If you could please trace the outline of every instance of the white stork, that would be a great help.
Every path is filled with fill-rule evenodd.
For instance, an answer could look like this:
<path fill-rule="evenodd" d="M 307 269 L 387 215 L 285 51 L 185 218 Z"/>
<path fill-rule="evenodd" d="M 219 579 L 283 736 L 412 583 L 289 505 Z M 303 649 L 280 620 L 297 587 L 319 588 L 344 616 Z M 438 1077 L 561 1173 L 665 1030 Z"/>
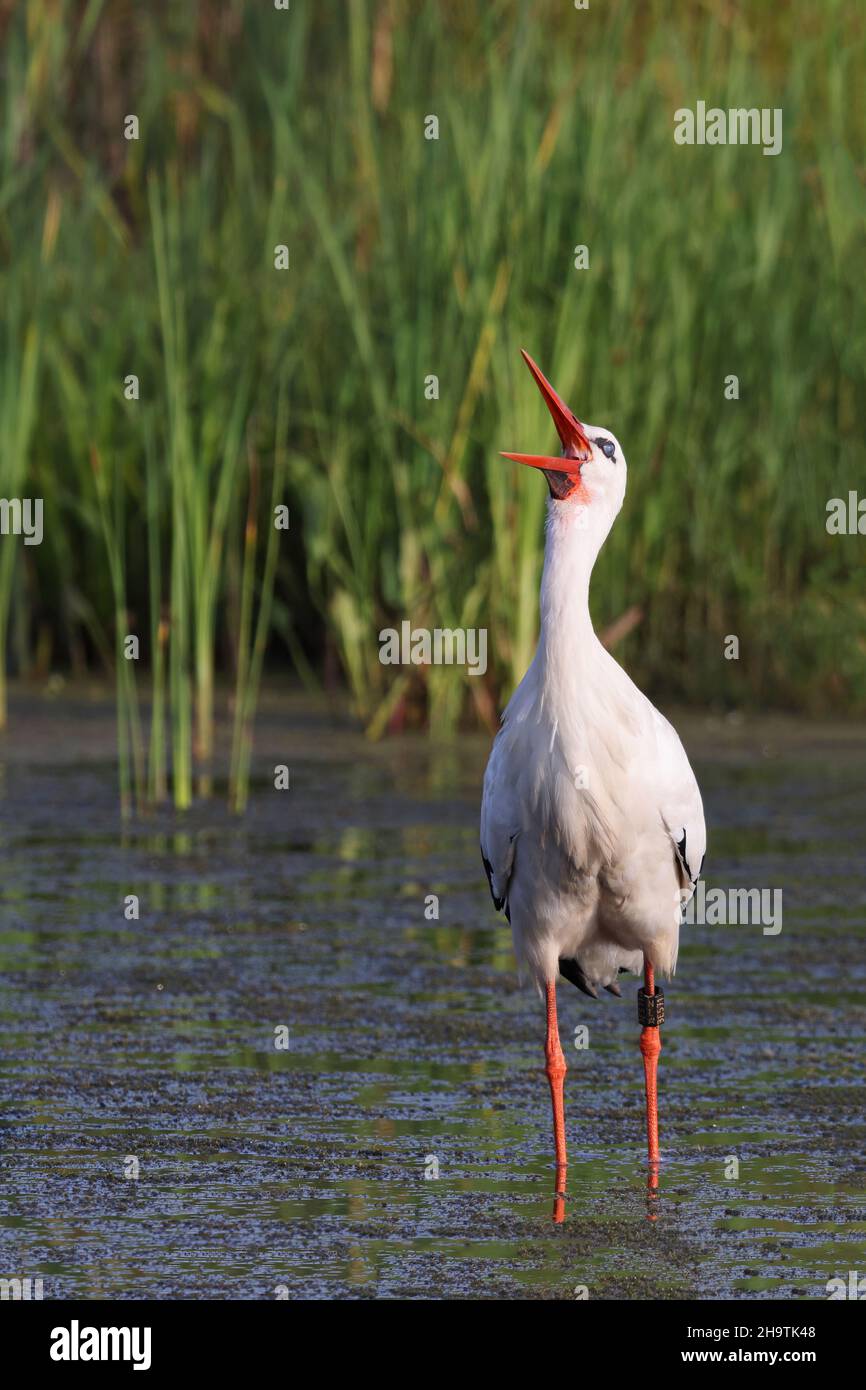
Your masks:
<path fill-rule="evenodd" d="M 645 972 L 638 1003 L 645 1073 L 650 1182 L 655 1187 L 658 1162 L 656 1078 L 664 997 L 654 978 L 674 974 L 682 909 L 692 895 L 703 865 L 706 834 L 700 791 L 679 737 L 598 640 L 591 621 L 587 594 L 594 562 L 624 500 L 627 467 L 620 444 L 608 430 L 579 422 L 526 353 L 522 354 L 551 412 L 563 449 L 561 457 L 506 453 L 505 457 L 543 470 L 550 490 L 540 608 L 540 637 L 534 658 L 505 710 L 486 770 L 481 815 L 481 851 L 495 907 L 508 915 L 521 973 L 533 979 L 547 1000 L 546 1072 L 551 1089 L 557 1173 L 554 1221 L 563 1220 L 567 1160 L 562 1089 L 566 1068 L 557 1027 L 556 984 L 560 975 L 595 999 L 601 987 L 619 996 L 618 974 Z"/>

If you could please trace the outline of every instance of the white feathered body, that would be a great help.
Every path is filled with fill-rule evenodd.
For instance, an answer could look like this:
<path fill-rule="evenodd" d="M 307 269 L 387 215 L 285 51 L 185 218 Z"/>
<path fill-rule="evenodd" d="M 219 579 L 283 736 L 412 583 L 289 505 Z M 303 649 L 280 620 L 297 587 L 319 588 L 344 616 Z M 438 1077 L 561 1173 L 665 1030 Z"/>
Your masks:
<path fill-rule="evenodd" d="M 541 608 L 541 636 L 535 657 L 504 713 L 485 774 L 480 840 L 494 900 L 509 913 L 518 964 L 541 987 L 558 976 L 560 959 L 575 960 L 590 987 L 610 986 L 622 968 L 639 974 L 646 954 L 659 975 L 671 975 L 676 965 L 682 905 L 691 897 L 703 862 L 706 834 L 699 788 L 677 734 L 601 644 L 593 631 L 588 608 L 589 579 L 595 558 L 623 498 L 606 510 L 550 503 Z"/>

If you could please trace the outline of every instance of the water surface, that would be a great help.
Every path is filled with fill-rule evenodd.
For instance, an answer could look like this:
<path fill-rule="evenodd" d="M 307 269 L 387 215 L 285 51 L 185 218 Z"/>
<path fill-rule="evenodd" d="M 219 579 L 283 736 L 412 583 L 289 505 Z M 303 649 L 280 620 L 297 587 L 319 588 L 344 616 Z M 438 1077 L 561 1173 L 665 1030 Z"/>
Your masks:
<path fill-rule="evenodd" d="M 668 1003 L 660 1068 L 663 1171 L 654 1222 L 646 1218 L 642 1081 L 634 982 L 596 1003 L 560 987 L 570 1165 L 567 1223 L 551 1225 L 552 1153 L 541 1003 L 517 982 L 508 929 L 490 905 L 478 852 L 477 811 L 487 739 L 467 738 L 441 748 L 411 737 L 375 746 L 295 697 L 272 697 L 264 710 L 257 746 L 257 781 L 248 816 L 238 822 L 215 797 L 180 818 L 168 812 L 119 828 L 110 711 L 99 701 L 17 700 L 0 753 L 0 1005 L 3 1033 L 0 1276 L 43 1278 L 46 1298 L 501 1297 L 571 1298 L 760 1297 L 825 1298 L 827 1280 L 866 1267 L 866 1119 L 863 1034 L 866 768 L 862 730 L 702 717 L 680 721 L 704 791 L 709 831 L 708 886 L 783 888 L 783 931 L 767 936 L 759 926 L 687 926 Z M 274 763 L 291 767 L 291 791 L 272 790 Z M 125 920 L 124 899 L 139 895 L 140 920 Z M 576 1050 L 573 1030 L 588 1025 L 589 1047 Z"/>

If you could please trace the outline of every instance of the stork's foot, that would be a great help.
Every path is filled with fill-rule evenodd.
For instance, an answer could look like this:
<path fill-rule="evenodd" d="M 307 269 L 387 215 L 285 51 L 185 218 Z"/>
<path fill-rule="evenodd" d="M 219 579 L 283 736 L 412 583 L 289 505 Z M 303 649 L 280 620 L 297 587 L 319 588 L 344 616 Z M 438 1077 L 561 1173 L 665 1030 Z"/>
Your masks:
<path fill-rule="evenodd" d="M 553 1221 L 558 1224 L 564 1220 L 567 1171 L 567 1159 L 564 1117 L 564 1080 L 567 1069 L 558 1031 L 555 981 L 547 984 L 547 1035 L 545 1048 L 546 1060 L 545 1072 L 550 1086 L 552 1106 L 556 1162 L 556 1182 L 553 1215 Z"/>

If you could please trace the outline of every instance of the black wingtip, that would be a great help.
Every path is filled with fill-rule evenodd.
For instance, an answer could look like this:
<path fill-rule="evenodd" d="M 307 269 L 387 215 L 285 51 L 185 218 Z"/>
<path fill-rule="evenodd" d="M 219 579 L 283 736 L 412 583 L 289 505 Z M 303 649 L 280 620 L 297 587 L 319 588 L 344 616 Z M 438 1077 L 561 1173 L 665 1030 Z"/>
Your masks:
<path fill-rule="evenodd" d="M 594 999 L 598 999 L 598 994 L 595 988 L 588 980 L 578 962 L 573 959 L 559 958 L 558 965 L 560 974 L 585 994 Z"/>
<path fill-rule="evenodd" d="M 485 854 L 482 845 L 481 850 L 481 855 L 483 864 L 487 877 L 492 900 L 497 911 L 503 911 L 510 924 L 510 908 L 506 897 L 500 898 L 495 894 L 493 886 L 493 870 L 492 865 Z"/>

